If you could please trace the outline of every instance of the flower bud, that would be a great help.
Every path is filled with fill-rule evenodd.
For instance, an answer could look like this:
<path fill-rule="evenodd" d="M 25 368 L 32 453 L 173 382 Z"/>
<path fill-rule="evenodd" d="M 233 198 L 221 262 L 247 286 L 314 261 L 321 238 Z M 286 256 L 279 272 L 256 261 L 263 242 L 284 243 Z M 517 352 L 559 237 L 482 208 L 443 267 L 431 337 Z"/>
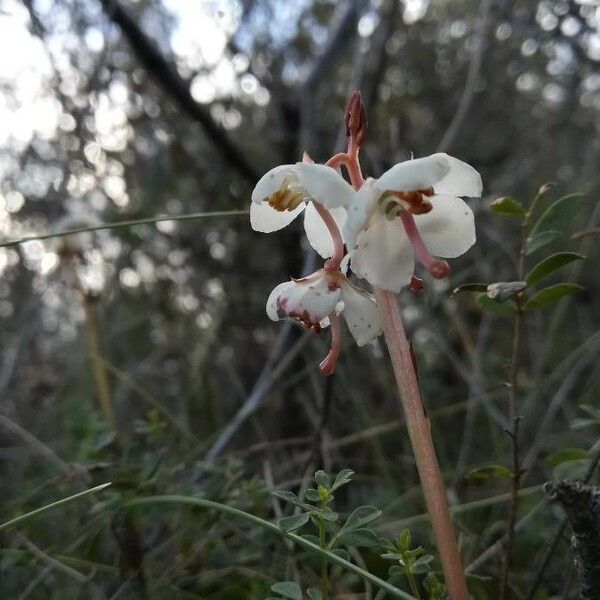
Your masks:
<path fill-rule="evenodd" d="M 345 116 L 346 134 L 354 143 L 358 147 L 362 146 L 366 138 L 367 132 L 367 119 L 366 110 L 359 90 L 353 92 L 348 100 L 345 110 Z"/>

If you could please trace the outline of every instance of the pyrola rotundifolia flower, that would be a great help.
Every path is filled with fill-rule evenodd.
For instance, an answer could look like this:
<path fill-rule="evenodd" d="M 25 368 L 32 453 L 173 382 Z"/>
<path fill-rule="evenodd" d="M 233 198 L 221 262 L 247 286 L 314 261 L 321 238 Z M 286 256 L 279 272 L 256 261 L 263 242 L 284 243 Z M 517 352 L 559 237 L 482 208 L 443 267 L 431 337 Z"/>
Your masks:
<path fill-rule="evenodd" d="M 352 284 L 341 271 L 332 271 L 321 269 L 311 275 L 280 284 L 270 293 L 266 306 L 267 315 L 274 321 L 289 318 L 298 322 L 306 328 L 318 331 L 328 326 L 331 315 L 342 312 L 352 334 L 358 345 L 362 346 L 374 340 L 381 331 L 380 317 L 375 300 L 371 295 Z"/>
<path fill-rule="evenodd" d="M 351 185 L 347 183 L 335 169 L 324 165 L 307 162 L 278 166 L 266 173 L 259 181 L 253 191 L 250 212 L 251 227 L 258 232 L 272 232 L 287 226 L 306 208 L 304 224 L 309 243 L 325 258 L 331 257 L 335 249 L 331 236 L 313 204 L 317 202 L 329 211 L 341 231 L 346 218 L 346 208 L 353 199 L 354 191 Z"/>
<path fill-rule="evenodd" d="M 406 161 L 395 165 L 377 179 L 368 179 L 356 194 L 348 210 L 343 236 L 351 255 L 351 268 L 358 275 L 365 278 L 374 286 L 396 292 L 411 282 L 416 257 L 435 278 L 445 277 L 449 270 L 447 263 L 433 257 L 454 258 L 466 252 L 476 241 L 473 213 L 466 203 L 457 196 L 480 197 L 482 190 L 481 176 L 469 165 L 444 153 L 439 153 L 427 157 Z"/>

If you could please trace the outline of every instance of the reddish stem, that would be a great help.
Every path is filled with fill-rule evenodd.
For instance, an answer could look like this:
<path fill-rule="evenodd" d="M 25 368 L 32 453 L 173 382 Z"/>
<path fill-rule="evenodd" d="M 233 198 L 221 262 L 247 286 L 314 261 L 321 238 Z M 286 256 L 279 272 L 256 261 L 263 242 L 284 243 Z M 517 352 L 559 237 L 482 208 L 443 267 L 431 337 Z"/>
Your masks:
<path fill-rule="evenodd" d="M 327 355 L 320 364 L 319 367 L 323 374 L 330 376 L 334 373 L 339 355 L 341 350 L 341 327 L 339 318 L 335 310 L 329 315 L 331 335 L 331 344 L 330 349 Z"/>
<path fill-rule="evenodd" d="M 375 294 L 383 320 L 383 328 L 404 411 L 407 428 L 411 442 L 425 500 L 434 532 L 445 577 L 446 586 L 451 600 L 468 600 L 469 596 L 466 585 L 462 563 L 448 507 L 444 484 L 436 456 L 428 420 L 425 414 L 409 345 L 406 336 L 395 294 L 376 288 Z"/>
<path fill-rule="evenodd" d="M 317 202 L 313 202 L 314 205 L 319 215 L 324 222 L 332 238 L 334 246 L 334 252 L 331 258 L 325 263 L 324 268 L 329 271 L 335 270 L 339 270 L 341 262 L 344 256 L 344 245 L 342 237 L 336 222 L 335 221 L 330 212 Z"/>

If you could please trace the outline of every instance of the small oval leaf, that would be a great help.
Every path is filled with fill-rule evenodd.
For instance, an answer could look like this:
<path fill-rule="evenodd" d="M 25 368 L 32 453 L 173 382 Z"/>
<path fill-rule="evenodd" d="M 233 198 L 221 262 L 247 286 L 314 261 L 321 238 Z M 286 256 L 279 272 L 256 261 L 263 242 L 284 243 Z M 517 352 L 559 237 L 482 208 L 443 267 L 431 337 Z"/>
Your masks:
<path fill-rule="evenodd" d="M 521 217 L 525 216 L 526 212 L 523 206 L 515 199 L 508 197 L 502 197 L 493 201 L 490 205 L 491 210 L 496 213 L 511 216 L 517 216 Z"/>
<path fill-rule="evenodd" d="M 576 284 L 566 283 L 555 284 L 541 290 L 537 293 L 525 303 L 524 310 L 530 311 L 542 309 L 547 307 L 561 299 L 567 296 L 572 295 L 582 290 L 582 286 Z"/>
<path fill-rule="evenodd" d="M 583 448 L 562 448 L 550 454 L 546 459 L 550 466 L 554 467 L 564 462 L 568 462 L 576 460 L 584 460 L 590 457 L 587 450 Z"/>
<path fill-rule="evenodd" d="M 287 600 L 303 600 L 302 592 L 300 586 L 296 583 L 292 581 L 285 581 L 276 583 L 271 586 L 271 591 L 278 594 Z"/>
<path fill-rule="evenodd" d="M 528 285 L 535 285 L 555 271 L 575 261 L 585 259 L 585 256 L 572 252 L 560 252 L 547 257 L 534 266 L 527 275 L 525 279 Z"/>
<path fill-rule="evenodd" d="M 501 302 L 491 298 L 486 294 L 481 294 L 478 299 L 478 303 L 483 310 L 494 312 L 500 315 L 506 316 L 510 316 L 514 314 L 516 310 L 515 304 L 511 301 Z"/>
<path fill-rule="evenodd" d="M 452 295 L 464 292 L 486 292 L 487 288 L 487 284 L 481 283 L 467 283 L 457 287 L 452 291 Z"/>
<path fill-rule="evenodd" d="M 583 195 L 579 193 L 573 193 L 560 198 L 550 205 L 542 214 L 538 219 L 532 231 L 532 235 L 547 231 L 561 231 L 568 222 L 578 214 L 584 199 Z"/>
<path fill-rule="evenodd" d="M 300 513 L 302 514 L 294 515 L 290 516 L 281 518 L 277 523 L 278 526 L 282 531 L 289 532 L 293 531 L 304 525 L 309 521 L 310 515 L 309 513 Z"/>
<path fill-rule="evenodd" d="M 471 480 L 480 480 L 498 477 L 503 477 L 512 478 L 512 472 L 507 468 L 501 465 L 486 465 L 470 470 L 465 476 L 466 479 Z"/>

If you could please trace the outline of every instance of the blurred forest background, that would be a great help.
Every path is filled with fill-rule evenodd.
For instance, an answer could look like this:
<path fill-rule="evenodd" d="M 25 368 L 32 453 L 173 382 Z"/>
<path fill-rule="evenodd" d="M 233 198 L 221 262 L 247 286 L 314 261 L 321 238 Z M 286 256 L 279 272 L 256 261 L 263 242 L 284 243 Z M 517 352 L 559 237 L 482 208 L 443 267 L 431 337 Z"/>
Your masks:
<path fill-rule="evenodd" d="M 550 479 L 590 471 L 590 453 L 599 436 L 597 415 L 584 422 L 580 405 L 599 405 L 600 304 L 597 236 L 570 239 L 573 232 L 597 228 L 600 221 L 600 6 L 593 0 L 347 0 L 4 0 L 0 1 L 0 241 L 104 223 L 165 216 L 172 219 L 0 247 L 0 509 L 1 521 L 103 482 L 114 482 L 109 491 L 66 505 L 0 534 L 0 596 L 4 599 L 146 598 L 264 599 L 275 581 L 295 579 L 307 586 L 318 582 L 318 563 L 259 530 L 209 512 L 169 507 L 119 511 L 123 501 L 148 494 L 196 494 L 275 520 L 289 510 L 269 492 L 306 486 L 315 469 L 354 469 L 356 479 L 336 498 L 341 514 L 362 503 L 384 510 L 376 530 L 390 538 L 408 526 L 416 543 L 435 551 L 389 364 L 381 346 L 357 348 L 348 335 L 336 375 L 325 379 L 314 367 L 325 354 L 329 340 L 268 320 L 263 305 L 275 284 L 302 273 L 315 259 L 302 241 L 301 224 L 269 237 L 251 231 L 246 213 L 255 180 L 274 165 L 298 160 L 305 149 L 319 162 L 343 146 L 342 112 L 349 91 L 360 87 L 369 111 L 369 136 L 363 151 L 366 175 L 376 176 L 399 160 L 446 150 L 482 172 L 485 198 L 470 202 L 476 214 L 478 244 L 453 264 L 449 281 L 426 281 L 424 294 L 401 293 L 404 316 L 418 359 L 420 378 L 465 560 L 474 574 L 472 591 L 476 598 L 496 598 L 510 487 L 509 477 L 466 478 L 471 469 L 490 464 L 511 466 L 506 380 L 514 327 L 510 317 L 482 310 L 473 294 L 450 295 L 458 284 L 515 280 L 520 234 L 518 220 L 493 214 L 488 205 L 501 195 L 528 203 L 543 183 L 557 182 L 549 197 L 584 191 L 586 199 L 555 248 L 587 255 L 562 275 L 586 290 L 526 319 L 518 393 L 523 467 L 509 597 L 525 599 L 563 516 L 559 508 L 546 502 L 541 485 Z M 565 531 L 533 597 L 576 598 L 577 582 Z M 377 590 L 334 568 L 332 588 L 337 598 L 375 598 Z M 385 579 L 389 565 L 368 549 L 351 557 Z M 241 213 L 176 220 L 185 214 L 234 210 Z"/>

